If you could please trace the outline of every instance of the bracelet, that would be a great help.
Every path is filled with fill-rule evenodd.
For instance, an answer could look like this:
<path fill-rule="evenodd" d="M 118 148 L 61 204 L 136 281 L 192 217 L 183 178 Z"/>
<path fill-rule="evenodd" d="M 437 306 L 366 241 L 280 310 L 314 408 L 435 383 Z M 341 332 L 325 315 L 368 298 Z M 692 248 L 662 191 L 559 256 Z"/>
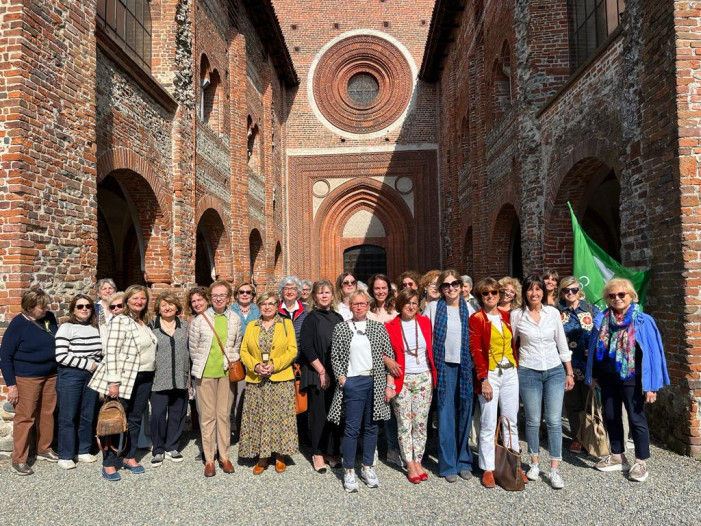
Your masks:
<path fill-rule="evenodd" d="M 574 374 L 566 374 L 566 377 L 569 377 L 574 378 Z"/>

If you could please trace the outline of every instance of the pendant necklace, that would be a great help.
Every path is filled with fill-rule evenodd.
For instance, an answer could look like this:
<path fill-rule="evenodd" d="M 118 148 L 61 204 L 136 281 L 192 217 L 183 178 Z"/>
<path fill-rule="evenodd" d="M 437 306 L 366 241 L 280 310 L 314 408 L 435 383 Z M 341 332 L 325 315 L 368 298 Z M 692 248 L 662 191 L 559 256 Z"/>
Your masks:
<path fill-rule="evenodd" d="M 357 335 L 364 336 L 366 335 L 366 331 L 364 331 L 357 329 L 357 328 L 354 321 L 352 319 L 351 322 L 355 331 Z"/>
<path fill-rule="evenodd" d="M 403 328 L 403 324 L 401 325 L 402 335 L 404 342 L 406 346 L 406 352 L 411 356 L 415 357 L 417 366 L 419 363 L 418 350 L 419 346 L 418 335 L 418 323 L 415 317 L 414 319 L 415 327 L 415 331 L 416 347 L 412 350 L 408 342 Z"/>

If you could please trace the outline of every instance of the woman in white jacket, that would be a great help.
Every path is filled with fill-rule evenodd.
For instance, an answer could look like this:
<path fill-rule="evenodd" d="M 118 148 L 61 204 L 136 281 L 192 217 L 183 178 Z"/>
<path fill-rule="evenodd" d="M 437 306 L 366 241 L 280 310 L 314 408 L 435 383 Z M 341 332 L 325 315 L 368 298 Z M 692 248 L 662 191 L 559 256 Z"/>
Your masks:
<path fill-rule="evenodd" d="M 239 351 L 242 337 L 240 317 L 228 308 L 234 292 L 227 281 L 216 281 L 208 288 L 208 297 L 211 307 L 196 317 L 190 326 L 189 349 L 192 362 L 192 374 L 195 378 L 196 383 L 198 410 L 200 414 L 202 444 L 205 460 L 205 477 L 215 476 L 214 454 L 218 450 L 220 467 L 226 473 L 234 473 L 234 468 L 229 458 L 231 430 L 230 414 L 235 392 L 228 373 L 229 364 L 239 360 Z"/>

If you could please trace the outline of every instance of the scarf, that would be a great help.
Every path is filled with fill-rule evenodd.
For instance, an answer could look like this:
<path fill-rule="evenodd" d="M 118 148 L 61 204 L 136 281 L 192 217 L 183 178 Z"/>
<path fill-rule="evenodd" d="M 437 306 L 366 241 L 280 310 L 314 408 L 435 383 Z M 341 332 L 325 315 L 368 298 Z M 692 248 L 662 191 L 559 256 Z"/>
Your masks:
<path fill-rule="evenodd" d="M 620 323 L 616 320 L 615 311 L 609 307 L 604 311 L 602 323 L 599 331 L 595 357 L 597 361 L 602 361 L 606 354 L 615 363 L 617 372 L 623 380 L 633 377 L 635 373 L 635 349 L 636 345 L 634 321 L 641 310 L 638 304 L 633 302 Z"/>
<path fill-rule="evenodd" d="M 461 342 L 459 376 L 459 392 L 461 403 L 472 400 L 473 393 L 472 372 L 472 359 L 469 344 L 469 313 L 466 301 L 459 301 L 459 312 L 461 324 Z M 446 397 L 445 366 L 445 343 L 447 332 L 447 306 L 445 300 L 441 299 L 437 301 L 435 322 L 433 329 L 434 338 L 433 349 L 437 374 L 437 384 L 438 394 L 442 397 Z"/>

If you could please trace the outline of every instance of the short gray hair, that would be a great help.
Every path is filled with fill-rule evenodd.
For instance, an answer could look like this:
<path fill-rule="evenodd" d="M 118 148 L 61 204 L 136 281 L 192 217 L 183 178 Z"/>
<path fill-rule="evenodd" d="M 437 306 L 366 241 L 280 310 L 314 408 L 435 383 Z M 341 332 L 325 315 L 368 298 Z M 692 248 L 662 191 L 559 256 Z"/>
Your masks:
<path fill-rule="evenodd" d="M 279 282 L 278 289 L 278 294 L 282 297 L 283 289 L 284 287 L 290 284 L 296 286 L 298 290 L 298 298 L 301 292 L 301 282 L 297 276 L 286 276 Z"/>
<path fill-rule="evenodd" d="M 460 277 L 464 283 L 467 283 L 472 289 L 473 285 L 473 281 L 472 278 L 468 275 L 462 275 Z"/>
<path fill-rule="evenodd" d="M 303 279 L 302 281 L 301 279 L 301 287 L 299 288 L 304 288 L 302 287 L 307 286 L 310 288 L 310 292 L 313 286 L 313 282 L 311 280 L 307 279 Z"/>
<path fill-rule="evenodd" d="M 98 290 L 99 291 L 104 284 L 108 284 L 112 286 L 112 288 L 116 290 L 117 288 L 115 283 L 113 279 L 109 278 L 103 278 L 99 280 L 98 279 L 96 286 L 96 290 Z"/>

